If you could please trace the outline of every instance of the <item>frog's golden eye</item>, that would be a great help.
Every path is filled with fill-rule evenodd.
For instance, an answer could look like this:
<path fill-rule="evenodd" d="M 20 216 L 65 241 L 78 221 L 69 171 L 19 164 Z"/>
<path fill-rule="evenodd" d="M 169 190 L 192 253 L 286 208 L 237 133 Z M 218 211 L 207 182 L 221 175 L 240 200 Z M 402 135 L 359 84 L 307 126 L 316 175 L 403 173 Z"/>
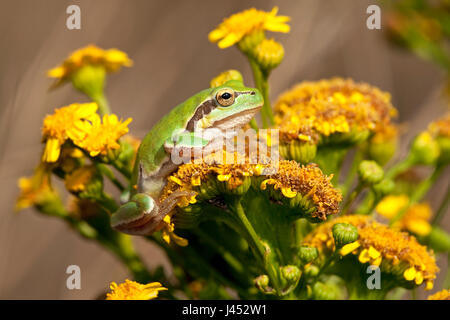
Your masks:
<path fill-rule="evenodd" d="M 216 99 L 220 105 L 225 107 L 229 106 L 234 103 L 235 95 L 233 90 L 227 89 L 221 89 L 216 95 Z"/>

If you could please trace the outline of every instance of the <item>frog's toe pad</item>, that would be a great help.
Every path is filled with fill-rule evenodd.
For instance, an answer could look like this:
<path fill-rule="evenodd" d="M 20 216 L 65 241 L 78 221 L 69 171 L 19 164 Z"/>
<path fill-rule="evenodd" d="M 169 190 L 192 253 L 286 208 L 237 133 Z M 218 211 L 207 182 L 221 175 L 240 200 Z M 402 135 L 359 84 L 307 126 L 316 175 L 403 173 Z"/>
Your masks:
<path fill-rule="evenodd" d="M 132 197 L 131 201 L 121 206 L 111 217 L 111 225 L 114 229 L 128 234 L 139 235 L 148 235 L 154 232 L 154 231 L 161 221 L 164 216 L 159 215 L 158 207 L 153 199 L 149 196 L 145 194 L 137 194 Z"/>

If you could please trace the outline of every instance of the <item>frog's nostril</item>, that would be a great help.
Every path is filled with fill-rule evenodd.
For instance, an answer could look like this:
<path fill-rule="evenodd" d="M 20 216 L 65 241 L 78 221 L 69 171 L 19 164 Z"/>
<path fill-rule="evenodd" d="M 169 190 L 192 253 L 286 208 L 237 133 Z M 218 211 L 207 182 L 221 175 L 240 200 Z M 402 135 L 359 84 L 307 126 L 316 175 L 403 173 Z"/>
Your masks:
<path fill-rule="evenodd" d="M 249 94 L 254 95 L 257 93 L 255 92 L 254 91 Z"/>

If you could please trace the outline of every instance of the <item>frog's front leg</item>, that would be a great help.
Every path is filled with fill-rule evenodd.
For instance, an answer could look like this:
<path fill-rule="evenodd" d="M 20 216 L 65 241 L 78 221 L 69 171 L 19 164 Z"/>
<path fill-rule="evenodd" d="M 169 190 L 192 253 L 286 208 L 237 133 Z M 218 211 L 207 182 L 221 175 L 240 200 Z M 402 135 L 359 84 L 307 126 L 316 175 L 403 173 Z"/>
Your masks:
<path fill-rule="evenodd" d="M 216 128 L 211 128 L 207 129 L 192 132 L 186 131 L 181 132 L 166 141 L 164 145 L 165 151 L 169 154 L 172 161 L 177 165 L 185 163 L 189 163 L 194 160 L 199 160 L 209 154 L 222 150 L 226 135 L 220 130 Z"/>
<path fill-rule="evenodd" d="M 178 198 L 183 197 L 190 197 L 196 194 L 192 191 L 179 191 L 173 193 L 167 197 L 164 201 L 160 202 L 154 199 L 150 195 L 143 193 L 135 194 L 130 200 L 130 201 L 122 205 L 111 217 L 111 225 L 115 230 L 132 235 L 150 235 L 156 231 L 161 222 L 168 213 L 173 210 L 177 203 Z"/>

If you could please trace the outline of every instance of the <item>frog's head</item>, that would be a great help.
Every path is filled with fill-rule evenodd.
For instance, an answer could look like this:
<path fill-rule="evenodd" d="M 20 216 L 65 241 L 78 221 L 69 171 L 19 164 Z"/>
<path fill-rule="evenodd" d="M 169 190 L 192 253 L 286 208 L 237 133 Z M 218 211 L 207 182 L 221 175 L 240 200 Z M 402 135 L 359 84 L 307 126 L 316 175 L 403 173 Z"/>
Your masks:
<path fill-rule="evenodd" d="M 235 80 L 230 80 L 224 84 L 211 90 L 207 98 L 202 104 L 203 108 L 198 108 L 196 114 L 192 119 L 197 121 L 196 128 L 200 127 L 201 129 L 212 128 L 217 128 L 223 131 L 228 130 L 236 130 L 248 123 L 261 108 L 264 102 L 261 94 L 257 89 L 245 87 L 242 82 Z"/>

